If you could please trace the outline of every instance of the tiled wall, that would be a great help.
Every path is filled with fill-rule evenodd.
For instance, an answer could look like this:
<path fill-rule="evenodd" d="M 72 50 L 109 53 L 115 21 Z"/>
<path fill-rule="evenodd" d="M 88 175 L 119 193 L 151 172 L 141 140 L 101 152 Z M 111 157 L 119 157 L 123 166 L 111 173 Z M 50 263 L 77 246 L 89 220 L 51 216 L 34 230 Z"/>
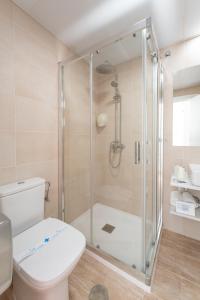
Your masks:
<path fill-rule="evenodd" d="M 110 166 L 109 159 L 110 144 L 114 139 L 115 113 L 115 105 L 113 101 L 113 97 L 115 93 L 114 89 L 111 85 L 111 81 L 114 80 L 114 75 L 96 75 L 96 80 L 94 88 L 95 92 L 96 116 L 100 113 L 106 113 L 108 117 L 108 125 L 104 128 L 96 128 L 95 145 L 95 175 L 96 179 L 95 190 L 95 201 L 122 210 L 141 216 L 142 203 L 141 198 L 141 189 L 142 185 L 141 178 L 141 165 L 135 165 L 134 160 L 134 142 L 141 139 L 141 102 L 142 80 L 142 64 L 141 57 L 118 65 L 117 66 L 119 89 L 121 95 L 122 115 L 122 143 L 126 146 L 122 152 L 120 167 L 115 169 Z"/>
<path fill-rule="evenodd" d="M 64 72 L 64 85 L 66 105 L 65 112 L 64 146 L 64 179 L 65 201 L 65 220 L 70 223 L 71 222 L 91 207 L 90 198 L 90 108 L 89 85 L 89 64 L 83 59 L 69 65 L 65 65 Z"/>
<path fill-rule="evenodd" d="M 171 57 L 163 58 L 164 66 L 165 64 L 165 80 L 164 103 L 164 135 L 165 139 L 164 146 L 164 226 L 168 229 L 187 236 L 200 240 L 200 226 L 199 222 L 194 221 L 174 216 L 169 213 L 170 205 L 170 194 L 171 190 L 170 183 L 170 179 L 174 165 L 179 164 L 184 166 L 187 168 L 189 163 L 200 163 L 200 147 L 176 147 L 172 146 L 172 135 L 173 93 L 173 75 L 179 70 L 196 65 L 200 65 L 200 57 L 199 53 L 200 45 L 200 36 L 191 40 L 170 47 L 172 53 Z"/>
<path fill-rule="evenodd" d="M 69 53 L 63 44 L 36 22 L 29 16 L 9 0 L 0 0 L 0 185 L 34 176 L 40 176 L 51 182 L 50 196 L 50 202 L 46 206 L 45 212 L 47 216 L 57 216 L 58 208 L 58 101 L 58 69 L 57 62 L 67 56 Z"/>

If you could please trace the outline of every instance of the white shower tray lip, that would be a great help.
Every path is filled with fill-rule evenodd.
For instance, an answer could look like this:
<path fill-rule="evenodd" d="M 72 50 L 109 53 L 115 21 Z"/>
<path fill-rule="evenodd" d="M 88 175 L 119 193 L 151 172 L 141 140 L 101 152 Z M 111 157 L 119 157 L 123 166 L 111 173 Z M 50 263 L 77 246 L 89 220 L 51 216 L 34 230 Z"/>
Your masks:
<path fill-rule="evenodd" d="M 121 210 L 99 203 L 95 203 L 92 209 L 93 213 L 93 244 L 97 247 L 99 245 L 102 250 L 118 259 L 123 262 L 129 265 L 135 264 L 137 269 L 140 270 L 142 266 L 142 219 L 137 216 Z M 84 234 L 87 240 L 90 244 L 90 215 L 91 211 L 89 209 L 81 215 L 70 224 L 76 228 Z M 102 229 L 105 224 L 109 224 L 115 227 L 111 234 L 104 231 Z"/>

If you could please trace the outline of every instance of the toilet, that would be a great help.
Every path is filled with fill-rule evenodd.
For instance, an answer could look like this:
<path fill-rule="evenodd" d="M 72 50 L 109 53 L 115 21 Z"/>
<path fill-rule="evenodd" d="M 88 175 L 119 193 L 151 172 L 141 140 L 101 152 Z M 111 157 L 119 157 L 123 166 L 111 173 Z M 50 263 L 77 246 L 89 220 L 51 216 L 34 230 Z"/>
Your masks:
<path fill-rule="evenodd" d="M 0 187 L 0 211 L 10 219 L 12 224 L 13 244 L 13 263 L 14 267 L 13 274 L 13 284 L 14 298 L 17 300 L 65 300 L 69 299 L 68 292 L 68 277 L 78 262 L 85 249 L 86 243 L 85 236 L 70 225 L 63 222 L 55 218 L 50 218 L 44 219 L 44 207 L 45 185 L 45 180 L 41 178 L 32 178 L 30 179 L 6 185 Z"/>

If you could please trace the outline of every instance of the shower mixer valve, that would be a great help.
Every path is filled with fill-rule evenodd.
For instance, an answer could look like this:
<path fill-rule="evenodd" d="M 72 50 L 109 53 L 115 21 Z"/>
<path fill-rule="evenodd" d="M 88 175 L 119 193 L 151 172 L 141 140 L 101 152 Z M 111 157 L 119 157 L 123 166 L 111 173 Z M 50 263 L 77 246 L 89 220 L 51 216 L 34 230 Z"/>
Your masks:
<path fill-rule="evenodd" d="M 115 141 L 111 142 L 111 148 L 114 153 L 118 152 L 119 150 L 122 151 L 125 147 L 125 145 L 118 141 Z"/>

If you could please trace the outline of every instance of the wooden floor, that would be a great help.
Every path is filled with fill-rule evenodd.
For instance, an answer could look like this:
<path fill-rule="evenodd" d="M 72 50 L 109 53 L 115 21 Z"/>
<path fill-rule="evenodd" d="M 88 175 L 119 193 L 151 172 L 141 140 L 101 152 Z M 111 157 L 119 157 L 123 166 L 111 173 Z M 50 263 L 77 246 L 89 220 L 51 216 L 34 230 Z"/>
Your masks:
<path fill-rule="evenodd" d="M 146 294 L 141 290 L 120 276 L 103 265 L 87 254 L 84 254 L 79 263 L 69 278 L 70 300 L 84 300 L 88 299 L 89 293 L 92 287 L 97 284 L 102 284 L 106 286 L 108 290 L 110 300 L 194 300 L 200 300 L 200 241 L 193 240 L 177 234 L 164 230 L 162 234 L 161 243 L 156 268 L 155 274 L 152 286 L 152 294 Z"/>
<path fill-rule="evenodd" d="M 200 300 L 200 241 L 193 240 L 177 234 L 164 230 L 162 234 L 161 243 L 158 256 L 155 274 L 152 286 L 152 294 L 146 294 L 141 290 L 87 254 L 84 254 L 77 266 L 74 270 L 69 279 L 70 300 L 87 300 L 92 287 L 97 284 L 102 284 L 107 287 L 109 294 L 109 300 Z M 0 300 L 7 300 L 3 297 L 0 297 Z"/>

